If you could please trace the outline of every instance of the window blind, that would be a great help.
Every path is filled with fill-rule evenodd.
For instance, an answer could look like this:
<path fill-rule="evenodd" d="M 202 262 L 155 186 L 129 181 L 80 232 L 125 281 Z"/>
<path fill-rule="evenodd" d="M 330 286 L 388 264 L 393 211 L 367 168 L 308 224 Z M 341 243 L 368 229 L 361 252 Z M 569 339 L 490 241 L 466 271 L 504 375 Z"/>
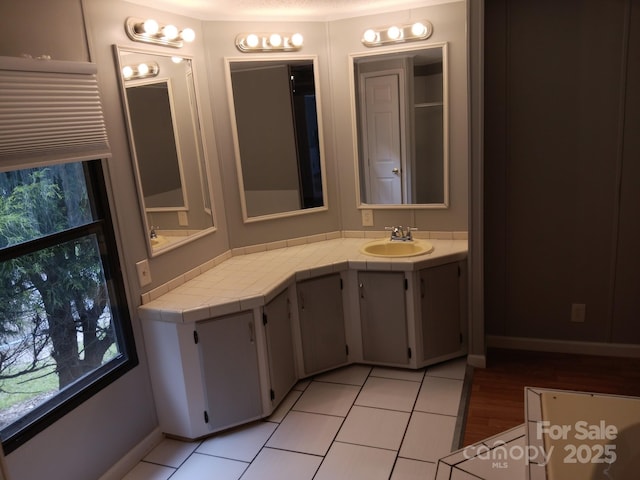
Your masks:
<path fill-rule="evenodd" d="M 7 165 L 33 165 L 64 161 L 76 161 L 110 157 L 110 152 L 97 80 L 95 64 L 88 63 L 0 57 L 0 168 Z"/>

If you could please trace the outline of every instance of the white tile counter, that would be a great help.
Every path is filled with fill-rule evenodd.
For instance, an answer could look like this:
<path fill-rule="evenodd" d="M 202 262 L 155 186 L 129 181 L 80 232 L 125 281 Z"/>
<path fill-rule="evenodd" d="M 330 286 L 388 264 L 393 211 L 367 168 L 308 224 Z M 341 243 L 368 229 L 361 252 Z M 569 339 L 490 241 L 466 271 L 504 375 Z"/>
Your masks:
<path fill-rule="evenodd" d="M 262 306 L 294 281 L 351 269 L 364 270 L 411 271 L 461 260 L 467 257 L 467 239 L 428 239 L 435 246 L 431 253 L 411 257 L 393 258 L 374 257 L 360 253 L 360 248 L 375 238 L 334 238 L 295 246 L 292 241 L 235 250 L 216 259 L 209 264 L 143 296 L 143 304 L 139 308 L 139 314 L 142 319 L 182 323 L 193 322 Z"/>

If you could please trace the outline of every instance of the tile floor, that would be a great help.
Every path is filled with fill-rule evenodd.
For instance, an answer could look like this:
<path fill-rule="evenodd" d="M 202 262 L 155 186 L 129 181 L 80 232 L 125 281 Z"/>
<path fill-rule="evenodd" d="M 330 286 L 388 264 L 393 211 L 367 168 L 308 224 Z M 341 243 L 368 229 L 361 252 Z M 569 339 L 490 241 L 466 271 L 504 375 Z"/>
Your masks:
<path fill-rule="evenodd" d="M 255 480 L 341 480 L 373 480 L 380 479 L 403 480 L 431 480 L 435 478 L 438 460 L 457 448 L 453 444 L 467 360 L 462 358 L 417 371 L 354 365 L 329 372 L 298 383 L 270 417 L 198 442 L 183 442 L 166 438 L 140 462 L 123 480 Z"/>

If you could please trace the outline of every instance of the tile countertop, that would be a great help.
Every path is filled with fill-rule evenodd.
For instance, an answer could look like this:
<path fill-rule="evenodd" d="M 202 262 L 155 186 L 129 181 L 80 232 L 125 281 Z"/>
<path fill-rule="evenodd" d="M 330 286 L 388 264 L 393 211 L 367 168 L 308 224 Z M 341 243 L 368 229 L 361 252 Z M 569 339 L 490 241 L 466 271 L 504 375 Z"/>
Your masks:
<path fill-rule="evenodd" d="M 293 282 L 350 269 L 378 271 L 412 271 L 465 259 L 467 255 L 467 240 L 452 240 L 428 239 L 435 246 L 431 253 L 411 257 L 391 258 L 374 257 L 360 253 L 360 247 L 373 240 L 370 238 L 337 238 L 300 245 L 230 256 L 211 268 L 199 274 L 152 300 L 143 296 L 143 304 L 138 309 L 141 319 L 181 323 L 193 322 L 263 306 Z"/>

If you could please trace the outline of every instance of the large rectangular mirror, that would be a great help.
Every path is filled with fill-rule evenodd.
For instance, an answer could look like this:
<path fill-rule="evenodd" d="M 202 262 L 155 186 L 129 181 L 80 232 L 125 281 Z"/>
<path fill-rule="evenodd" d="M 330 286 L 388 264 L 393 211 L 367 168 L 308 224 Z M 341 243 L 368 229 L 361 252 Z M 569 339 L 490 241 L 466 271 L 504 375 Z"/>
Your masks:
<path fill-rule="evenodd" d="M 352 102 L 354 114 L 354 130 L 358 207 L 429 208 L 446 208 L 448 204 L 448 128 L 446 43 L 437 45 L 400 47 L 379 51 L 354 54 L 350 55 L 349 66 L 352 73 Z"/>
<path fill-rule="evenodd" d="M 226 63 L 231 119 L 243 215 L 244 222 L 258 221 L 277 217 L 318 211 L 327 209 L 320 104 L 317 88 L 317 66 L 315 57 L 291 57 L 275 58 L 271 56 L 267 59 L 226 58 Z"/>
<path fill-rule="evenodd" d="M 151 255 L 157 255 L 214 230 L 214 224 L 208 165 L 202 140 L 192 60 L 186 57 L 165 55 L 138 50 L 115 47 L 116 57 L 128 127 L 141 210 L 147 234 L 147 242 Z"/>

